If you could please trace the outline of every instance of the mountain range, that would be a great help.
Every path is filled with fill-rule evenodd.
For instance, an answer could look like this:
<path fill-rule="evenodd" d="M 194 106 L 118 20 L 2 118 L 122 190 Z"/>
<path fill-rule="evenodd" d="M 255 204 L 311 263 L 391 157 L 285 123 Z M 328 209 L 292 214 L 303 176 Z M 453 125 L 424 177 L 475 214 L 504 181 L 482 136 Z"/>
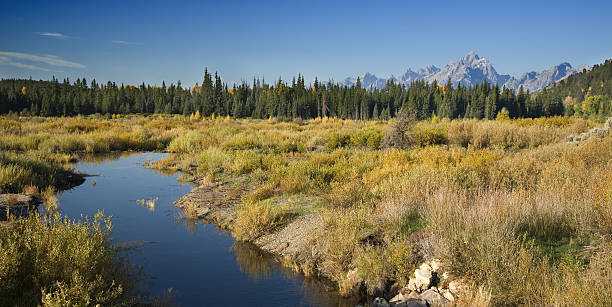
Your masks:
<path fill-rule="evenodd" d="M 392 75 L 385 78 L 378 78 L 373 74 L 367 73 L 359 77 L 362 87 L 369 89 L 377 88 L 381 90 L 388 81 L 392 81 L 410 87 L 410 83 L 416 80 L 423 80 L 431 84 L 434 80 L 439 84 L 446 84 L 449 78 L 453 85 L 473 86 L 485 81 L 512 89 L 518 89 L 521 85 L 526 89 L 532 92 L 538 91 L 551 84 L 559 81 L 585 69 L 591 69 L 586 65 L 582 65 L 574 69 L 569 63 L 565 62 L 552 67 L 550 69 L 539 72 L 535 71 L 524 73 L 519 79 L 507 74 L 502 75 L 497 72 L 489 60 L 483 57 L 478 56 L 475 52 L 471 51 L 464 57 L 441 68 L 432 65 L 414 71 L 409 69 L 403 74 L 399 78 Z M 357 78 L 353 77 L 349 77 L 340 82 L 343 86 L 352 86 L 356 84 Z"/>

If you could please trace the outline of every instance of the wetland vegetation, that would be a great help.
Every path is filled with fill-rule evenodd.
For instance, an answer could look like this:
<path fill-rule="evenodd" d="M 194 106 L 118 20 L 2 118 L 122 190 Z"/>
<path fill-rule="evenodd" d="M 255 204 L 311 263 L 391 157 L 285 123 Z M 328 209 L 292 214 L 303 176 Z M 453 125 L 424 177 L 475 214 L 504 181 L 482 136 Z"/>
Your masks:
<path fill-rule="evenodd" d="M 611 303 L 612 267 L 612 139 L 609 129 L 568 143 L 568 137 L 612 124 L 569 116 L 531 119 L 465 120 L 434 119 L 418 121 L 406 115 L 390 121 L 357 121 L 328 117 L 293 121 L 242 119 L 212 116 L 198 119 L 178 115 L 124 116 L 112 119 L 92 115 L 68 118 L 4 117 L 0 120 L 2 157 L 0 167 L 0 186 L 3 193 L 66 189 L 66 174 L 73 172 L 69 162 L 89 153 L 117 151 L 170 151 L 169 157 L 148 165 L 154 168 L 183 171 L 182 178 L 204 186 L 223 186 L 229 199 L 238 199 L 227 218 L 212 221 L 229 230 L 237 239 L 266 247 L 288 228 L 303 226 L 295 240 L 308 241 L 278 257 L 283 263 L 309 275 L 331 279 L 343 295 L 387 295 L 406 285 L 418 263 L 434 258 L 440 259 L 446 270 L 466 286 L 457 304 L 510 305 L 605 305 Z M 97 302 L 122 299 L 130 287 L 124 266 L 116 260 L 116 252 L 105 238 L 108 230 L 99 222 L 76 224 L 50 216 L 46 226 L 38 225 L 34 218 L 17 222 L 18 227 L 3 229 L 3 240 L 10 240 L 18 253 L 3 253 L 2 289 L 16 289 L 26 281 L 16 277 L 14 267 L 35 273 L 28 290 L 50 307 L 56 299 Z M 98 247 L 82 269 L 84 276 L 48 273 L 74 254 L 28 264 L 29 254 L 45 254 L 34 245 L 24 248 L 19 238 L 42 238 L 35 232 L 47 227 L 57 232 L 58 247 L 44 246 L 66 254 L 72 237 L 95 241 Z"/>

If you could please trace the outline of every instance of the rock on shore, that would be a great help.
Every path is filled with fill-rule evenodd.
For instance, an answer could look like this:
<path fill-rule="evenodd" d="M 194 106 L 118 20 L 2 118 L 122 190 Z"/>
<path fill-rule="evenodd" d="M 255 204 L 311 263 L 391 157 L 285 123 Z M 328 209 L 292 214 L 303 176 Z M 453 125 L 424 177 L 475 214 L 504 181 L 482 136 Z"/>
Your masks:
<path fill-rule="evenodd" d="M 448 305 L 456 300 L 461 289 L 461 284 L 457 281 L 451 281 L 447 272 L 442 272 L 441 268 L 442 266 L 439 260 L 435 259 L 424 263 L 414 271 L 414 277 L 410 278 L 408 285 L 400 290 L 398 294 L 387 302 L 384 298 L 376 298 L 371 306 L 378 307 L 407 307 L 444 306 Z"/>

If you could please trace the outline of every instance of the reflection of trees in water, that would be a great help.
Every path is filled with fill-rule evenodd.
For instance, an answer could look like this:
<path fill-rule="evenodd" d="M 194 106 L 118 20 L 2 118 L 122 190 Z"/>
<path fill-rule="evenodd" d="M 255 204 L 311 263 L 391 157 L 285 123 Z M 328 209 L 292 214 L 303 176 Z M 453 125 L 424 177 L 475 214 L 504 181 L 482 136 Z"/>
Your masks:
<path fill-rule="evenodd" d="M 98 165 L 103 163 L 115 161 L 121 158 L 125 158 L 129 157 L 133 155 L 143 155 L 142 166 L 159 174 L 165 177 L 169 177 L 178 173 L 169 169 L 163 169 L 151 167 L 154 161 L 152 157 L 147 155 L 147 153 L 137 152 L 116 151 L 114 152 L 101 153 L 87 154 L 82 154 L 77 157 L 81 161 L 91 165 Z"/>
<path fill-rule="evenodd" d="M 299 286 L 302 296 L 302 300 L 294 305 L 303 306 L 331 306 L 352 307 L 359 303 L 365 303 L 367 306 L 368 299 L 359 300 L 359 298 L 344 298 L 338 295 L 337 289 L 331 281 L 322 278 L 306 277 L 302 274 L 294 271 L 287 267 L 282 265 L 270 254 L 263 251 L 251 243 L 237 241 L 232 245 L 231 250 L 235 255 L 241 271 L 246 274 L 251 278 L 257 280 L 270 278 L 274 272 L 279 272 L 286 279 L 302 285 Z"/>
<path fill-rule="evenodd" d="M 136 153 L 133 152 L 114 151 L 116 152 L 99 153 L 91 154 L 83 154 L 78 156 L 79 160 L 88 163 L 86 164 L 98 165 L 107 162 L 111 162 L 123 157 L 128 157 Z"/>

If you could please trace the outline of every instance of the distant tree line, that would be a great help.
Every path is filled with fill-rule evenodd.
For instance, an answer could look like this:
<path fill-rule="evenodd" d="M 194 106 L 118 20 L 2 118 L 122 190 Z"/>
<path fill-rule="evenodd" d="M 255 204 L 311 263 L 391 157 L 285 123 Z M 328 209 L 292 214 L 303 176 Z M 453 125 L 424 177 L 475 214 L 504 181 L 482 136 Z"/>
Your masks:
<path fill-rule="evenodd" d="M 167 86 L 164 81 L 161 86 L 139 85 L 120 85 L 110 82 L 102 85 L 93 79 L 89 85 L 86 79 L 78 79 L 72 84 L 67 78 L 61 82 L 54 78 L 50 81 L 39 81 L 20 79 L 5 79 L 0 81 L 0 114 L 11 112 L 43 116 L 65 116 L 95 114 L 160 113 L 189 115 L 198 112 L 202 116 L 222 116 L 262 118 L 274 117 L 283 118 L 311 118 L 328 116 L 359 120 L 392 118 L 402 109 L 419 120 L 435 115 L 441 118 L 480 118 L 493 119 L 501 112 L 510 117 L 533 117 L 576 114 L 580 115 L 611 114 L 610 99 L 612 77 L 609 60 L 605 65 L 597 66 L 591 71 L 572 76 L 555 87 L 532 94 L 522 88 L 517 91 L 500 87 L 486 82 L 470 87 L 452 85 L 450 79 L 444 86 L 435 82 L 430 84 L 420 80 L 414 81 L 407 87 L 389 81 L 382 89 L 365 90 L 358 79 L 354 86 L 348 87 L 332 82 L 322 83 L 316 80 L 308 86 L 300 74 L 289 83 L 278 80 L 272 85 L 256 78 L 250 85 L 245 82 L 230 88 L 222 82 L 218 73 L 213 75 L 206 70 L 202 84 L 186 89 L 179 83 Z M 592 73 L 597 73 L 597 77 L 585 77 Z M 590 85 L 599 82 L 600 87 Z M 583 107 L 585 101 L 590 105 Z"/>

